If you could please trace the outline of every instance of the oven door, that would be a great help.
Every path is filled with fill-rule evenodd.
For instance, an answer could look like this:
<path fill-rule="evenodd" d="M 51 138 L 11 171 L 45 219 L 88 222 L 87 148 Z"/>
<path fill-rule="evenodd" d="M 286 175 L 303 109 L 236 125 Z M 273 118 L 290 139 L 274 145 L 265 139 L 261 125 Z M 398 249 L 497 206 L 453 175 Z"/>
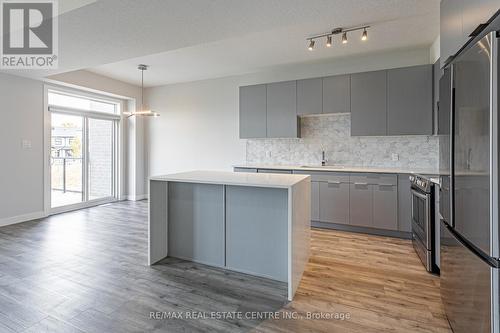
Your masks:
<path fill-rule="evenodd" d="M 418 237 L 427 250 L 431 250 L 431 241 L 429 233 L 430 223 L 431 220 L 430 197 L 432 195 L 421 192 L 413 188 L 411 190 L 412 204 L 411 208 L 412 220 L 412 230 L 414 234 Z"/>

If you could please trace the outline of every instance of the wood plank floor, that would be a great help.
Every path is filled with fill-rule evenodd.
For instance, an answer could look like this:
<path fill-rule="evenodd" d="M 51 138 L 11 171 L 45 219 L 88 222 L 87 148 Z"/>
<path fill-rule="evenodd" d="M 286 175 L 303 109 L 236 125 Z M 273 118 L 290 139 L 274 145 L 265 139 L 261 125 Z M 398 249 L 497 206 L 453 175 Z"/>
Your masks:
<path fill-rule="evenodd" d="M 49 218 L 0 228 L 0 332 L 204 332 L 208 331 L 239 332 L 450 332 L 439 297 L 439 279 L 425 272 L 409 241 L 326 230 L 313 230 L 312 235 L 312 256 L 294 301 L 285 303 L 286 287 L 281 283 L 173 259 L 169 259 L 152 267 L 147 267 L 147 202 L 122 202 L 54 216 Z M 307 319 L 308 314 L 345 317 L 343 319 Z M 219 318 L 224 312 L 234 315 L 228 318 Z M 272 318 L 253 317 L 263 313 Z M 182 318 L 165 319 L 166 314 Z M 243 318 L 233 317 L 243 313 Z"/>

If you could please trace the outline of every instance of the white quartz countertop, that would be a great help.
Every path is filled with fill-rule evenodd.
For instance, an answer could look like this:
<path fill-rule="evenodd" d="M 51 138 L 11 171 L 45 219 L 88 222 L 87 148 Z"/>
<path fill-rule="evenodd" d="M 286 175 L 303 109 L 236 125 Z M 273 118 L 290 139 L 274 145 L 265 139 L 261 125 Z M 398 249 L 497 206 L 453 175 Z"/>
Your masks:
<path fill-rule="evenodd" d="M 263 187 L 282 188 L 290 188 L 296 184 L 311 177 L 307 175 L 287 174 L 276 174 L 254 173 L 241 173 L 222 171 L 202 171 L 200 170 L 166 175 L 162 175 L 150 177 L 150 180 L 154 181 L 198 183 L 243 186 Z"/>
<path fill-rule="evenodd" d="M 241 165 L 235 165 L 232 167 L 239 168 L 268 169 L 277 170 L 287 170 L 310 171 L 317 171 L 338 172 L 381 173 L 410 174 L 437 175 L 440 173 L 436 170 L 428 169 L 422 169 L 416 168 L 412 169 L 394 168 L 363 167 L 345 166 L 304 166 L 272 165 L 259 165 L 243 164 Z"/>

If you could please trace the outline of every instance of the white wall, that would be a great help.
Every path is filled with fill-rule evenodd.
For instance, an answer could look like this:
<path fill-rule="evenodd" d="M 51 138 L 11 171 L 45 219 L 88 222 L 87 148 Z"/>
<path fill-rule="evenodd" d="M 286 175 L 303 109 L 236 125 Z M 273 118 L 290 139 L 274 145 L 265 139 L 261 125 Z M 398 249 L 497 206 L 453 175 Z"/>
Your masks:
<path fill-rule="evenodd" d="M 160 117 L 148 120 L 145 133 L 147 172 L 148 176 L 189 170 L 204 169 L 231 170 L 231 165 L 245 162 L 246 152 L 246 140 L 239 140 L 239 86 L 262 83 L 306 78 L 400 67 L 429 63 L 429 48 L 414 49 L 372 54 L 313 63 L 281 66 L 265 70 L 257 73 L 210 80 L 176 84 L 147 89 L 146 100 L 152 110 L 162 113 Z"/>
<path fill-rule="evenodd" d="M 16 222 L 20 220 L 39 217 L 43 215 L 44 205 L 43 196 L 44 192 L 43 159 L 43 82 L 0 73 L 0 186 L 0 225 Z M 22 149 L 22 139 L 31 141 L 31 149 Z"/>
<path fill-rule="evenodd" d="M 433 43 L 430 48 L 430 61 L 431 63 L 435 63 L 440 57 L 440 36 L 438 36 Z"/>

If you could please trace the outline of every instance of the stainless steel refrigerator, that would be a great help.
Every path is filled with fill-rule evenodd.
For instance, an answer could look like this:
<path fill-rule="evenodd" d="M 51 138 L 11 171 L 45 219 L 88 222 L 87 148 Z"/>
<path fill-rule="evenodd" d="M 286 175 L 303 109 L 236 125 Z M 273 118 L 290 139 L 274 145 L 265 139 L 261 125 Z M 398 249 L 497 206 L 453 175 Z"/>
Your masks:
<path fill-rule="evenodd" d="M 478 36 L 458 54 L 446 68 L 440 86 L 440 111 L 445 113 L 440 119 L 449 118 L 449 134 L 440 138 L 441 164 L 441 198 L 440 211 L 442 216 L 440 247 L 441 294 L 446 314 L 454 333 L 485 332 L 499 332 L 499 266 L 498 189 L 499 185 L 498 172 L 498 84 L 499 68 L 498 37 L 493 25 Z"/>

